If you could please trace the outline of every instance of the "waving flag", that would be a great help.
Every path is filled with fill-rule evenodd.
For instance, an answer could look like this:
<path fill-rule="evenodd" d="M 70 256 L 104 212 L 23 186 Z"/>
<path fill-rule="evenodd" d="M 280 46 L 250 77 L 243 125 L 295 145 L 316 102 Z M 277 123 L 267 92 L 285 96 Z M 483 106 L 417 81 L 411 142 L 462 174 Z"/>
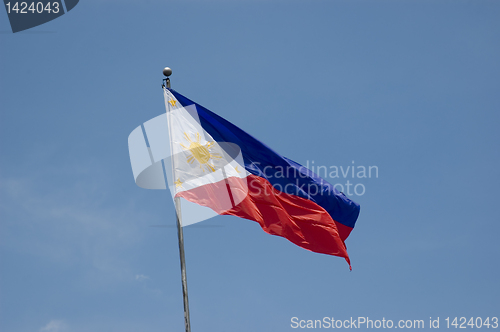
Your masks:
<path fill-rule="evenodd" d="M 182 209 L 183 214 L 198 211 L 196 206 L 210 208 L 211 213 L 221 215 L 233 215 L 258 222 L 266 233 L 283 237 L 301 247 L 315 252 L 343 257 L 350 263 L 344 242 L 354 227 L 359 214 L 359 205 L 349 199 L 330 184 L 303 166 L 280 155 L 264 144 L 231 123 L 171 89 L 164 89 L 167 113 L 144 123 L 144 129 L 149 143 L 148 147 L 140 126 L 129 135 L 129 148 L 134 176 L 139 186 L 152 189 L 165 189 L 164 170 L 171 178 L 169 182 L 173 196 L 184 198 Z M 162 167 L 161 160 L 172 157 L 173 170 L 169 171 L 166 162 Z M 198 221 L 195 216 L 193 220 L 182 226 Z M 170 145 L 167 131 L 170 127 Z"/>

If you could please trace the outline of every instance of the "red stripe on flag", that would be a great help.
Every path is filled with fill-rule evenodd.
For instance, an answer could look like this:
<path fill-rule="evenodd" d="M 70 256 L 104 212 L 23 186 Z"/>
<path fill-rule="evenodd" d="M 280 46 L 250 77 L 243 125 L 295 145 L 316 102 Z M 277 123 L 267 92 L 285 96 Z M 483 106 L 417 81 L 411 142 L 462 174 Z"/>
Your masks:
<path fill-rule="evenodd" d="M 350 266 L 350 262 L 344 242 L 352 228 L 335 222 L 327 212 L 320 206 L 312 201 L 293 195 L 284 193 L 277 190 L 265 179 L 255 175 L 250 175 L 244 179 L 233 177 L 216 183 L 204 185 L 187 191 L 180 192 L 176 195 L 192 202 L 209 207 L 219 214 L 232 215 L 255 221 L 259 223 L 264 231 L 270 234 L 280 236 L 303 248 L 314 252 L 344 257 Z M 217 192 L 227 193 L 227 183 L 231 188 L 233 198 L 240 204 L 228 210 L 224 210 L 220 207 Z"/>

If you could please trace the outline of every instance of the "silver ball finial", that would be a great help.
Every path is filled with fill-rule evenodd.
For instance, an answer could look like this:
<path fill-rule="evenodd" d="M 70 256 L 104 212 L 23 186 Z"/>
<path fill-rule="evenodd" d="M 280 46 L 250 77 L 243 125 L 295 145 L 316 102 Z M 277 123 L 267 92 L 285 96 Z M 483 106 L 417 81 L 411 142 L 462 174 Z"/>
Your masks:
<path fill-rule="evenodd" d="M 172 70 L 168 67 L 165 67 L 163 70 L 163 75 L 167 77 L 171 75 L 172 74 Z"/>

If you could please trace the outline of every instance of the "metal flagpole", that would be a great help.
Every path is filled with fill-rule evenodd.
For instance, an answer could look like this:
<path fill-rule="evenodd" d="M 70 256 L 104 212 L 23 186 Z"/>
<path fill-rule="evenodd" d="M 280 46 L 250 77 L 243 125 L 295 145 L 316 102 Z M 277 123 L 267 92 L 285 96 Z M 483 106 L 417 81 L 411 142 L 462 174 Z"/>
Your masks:
<path fill-rule="evenodd" d="M 188 296 L 187 283 L 186 270 L 184 246 L 182 224 L 181 205 L 179 197 L 174 197 L 175 208 L 176 212 L 176 219 L 178 235 L 179 252 L 180 256 L 181 274 L 183 295 L 184 307 L 184 314 L 185 326 L 186 332 L 191 332 L 190 323 Z M 172 134 L 170 116 L 170 103 L 166 102 L 168 109 L 167 117 L 169 130 L 170 145 L 171 149 L 172 173 L 172 181 L 175 181 L 175 168 L 173 152 L 172 145 Z M 170 87 L 170 81 L 169 77 L 172 73 L 172 71 L 169 67 L 163 68 L 163 74 L 168 78 L 164 79 L 163 89 L 167 88 L 168 90 Z"/>

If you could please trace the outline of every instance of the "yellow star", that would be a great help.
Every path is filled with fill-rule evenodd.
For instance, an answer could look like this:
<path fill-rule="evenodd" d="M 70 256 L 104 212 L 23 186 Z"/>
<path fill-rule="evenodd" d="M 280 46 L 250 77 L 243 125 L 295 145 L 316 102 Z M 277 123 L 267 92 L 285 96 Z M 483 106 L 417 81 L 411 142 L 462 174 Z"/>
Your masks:
<path fill-rule="evenodd" d="M 169 102 L 174 108 L 176 104 L 176 100 L 171 99 L 170 101 L 169 99 Z"/>
<path fill-rule="evenodd" d="M 178 180 L 174 182 L 174 183 L 176 187 L 177 188 L 178 188 L 182 187 L 182 183 L 183 183 L 180 179 L 176 179 Z"/>

